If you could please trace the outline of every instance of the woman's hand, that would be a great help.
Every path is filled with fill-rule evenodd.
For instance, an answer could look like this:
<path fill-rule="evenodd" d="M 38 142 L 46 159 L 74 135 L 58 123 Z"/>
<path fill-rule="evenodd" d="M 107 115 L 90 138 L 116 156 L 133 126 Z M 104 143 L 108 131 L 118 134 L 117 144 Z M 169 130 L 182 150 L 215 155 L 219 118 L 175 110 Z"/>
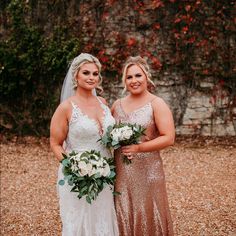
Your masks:
<path fill-rule="evenodd" d="M 139 145 L 137 144 L 132 144 L 134 145 L 123 146 L 121 149 L 123 155 L 127 156 L 128 159 L 132 159 L 134 157 L 131 155 L 139 152 Z"/>

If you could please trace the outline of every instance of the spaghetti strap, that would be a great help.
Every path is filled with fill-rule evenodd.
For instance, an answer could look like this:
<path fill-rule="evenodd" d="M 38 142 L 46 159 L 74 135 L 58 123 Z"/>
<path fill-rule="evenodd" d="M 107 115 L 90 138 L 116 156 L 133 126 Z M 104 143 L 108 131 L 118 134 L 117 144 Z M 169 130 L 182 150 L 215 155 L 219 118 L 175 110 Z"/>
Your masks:
<path fill-rule="evenodd" d="M 101 103 L 102 104 L 103 103 L 97 95 L 96 97 L 100 104 Z"/>
<path fill-rule="evenodd" d="M 71 104 L 73 108 L 76 108 L 77 107 L 75 103 L 72 101 L 70 101 Z"/>
<path fill-rule="evenodd" d="M 157 99 L 156 95 L 150 102 L 151 103 L 156 99 Z"/>

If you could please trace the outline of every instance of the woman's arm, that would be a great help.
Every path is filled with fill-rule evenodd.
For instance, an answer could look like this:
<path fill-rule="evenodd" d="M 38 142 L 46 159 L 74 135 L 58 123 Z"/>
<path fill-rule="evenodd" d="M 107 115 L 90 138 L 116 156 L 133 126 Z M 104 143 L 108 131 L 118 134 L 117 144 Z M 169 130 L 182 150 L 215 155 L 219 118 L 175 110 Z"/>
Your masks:
<path fill-rule="evenodd" d="M 57 159 L 60 161 L 63 159 L 62 153 L 65 153 L 65 151 L 62 146 L 65 139 L 66 139 L 68 131 L 68 104 L 65 102 L 58 106 L 51 120 L 50 131 L 50 145 L 53 152 Z"/>
<path fill-rule="evenodd" d="M 122 151 L 125 155 L 133 153 L 144 152 L 148 152 L 160 150 L 165 148 L 166 147 L 174 144 L 175 136 L 175 130 L 173 118 L 172 114 L 169 108 L 165 102 L 160 98 L 157 98 L 153 100 L 152 104 L 154 115 L 155 122 L 156 126 L 157 127 L 159 132 L 159 136 L 156 138 L 152 140 L 145 142 L 139 144 L 126 146 L 122 148 Z"/>

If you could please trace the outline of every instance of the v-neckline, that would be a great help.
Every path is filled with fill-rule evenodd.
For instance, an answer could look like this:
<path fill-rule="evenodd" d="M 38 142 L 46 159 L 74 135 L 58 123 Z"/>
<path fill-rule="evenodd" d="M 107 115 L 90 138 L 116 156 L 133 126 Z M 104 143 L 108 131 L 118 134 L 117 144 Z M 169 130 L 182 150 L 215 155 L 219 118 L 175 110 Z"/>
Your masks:
<path fill-rule="evenodd" d="M 133 111 L 127 113 L 124 109 L 121 103 L 121 99 L 120 101 L 120 105 L 121 109 L 125 115 L 129 116 L 129 115 L 142 109 L 148 105 L 152 104 L 151 103 L 151 101 L 150 101 L 142 106 L 133 110 Z"/>
<path fill-rule="evenodd" d="M 104 121 L 106 116 L 106 112 L 104 107 L 103 106 L 102 102 L 97 98 L 98 101 L 103 111 L 103 115 L 101 121 L 100 123 L 100 121 L 95 119 L 96 118 L 92 118 L 87 114 L 73 101 L 70 102 L 76 107 L 74 108 L 76 108 L 80 111 L 81 115 L 85 117 L 89 120 L 93 122 L 97 128 L 100 135 L 102 135 L 104 132 Z"/>

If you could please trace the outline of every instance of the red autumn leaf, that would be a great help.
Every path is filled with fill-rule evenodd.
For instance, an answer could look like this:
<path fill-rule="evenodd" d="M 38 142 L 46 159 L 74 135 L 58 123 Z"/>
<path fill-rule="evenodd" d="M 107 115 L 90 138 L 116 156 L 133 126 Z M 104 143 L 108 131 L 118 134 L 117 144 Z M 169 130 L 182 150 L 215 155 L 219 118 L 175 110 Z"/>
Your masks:
<path fill-rule="evenodd" d="M 225 81 L 221 79 L 220 81 L 219 79 L 219 83 L 222 87 L 225 83 Z"/>
<path fill-rule="evenodd" d="M 197 47 L 198 46 L 202 47 L 206 45 L 208 41 L 204 39 L 205 40 L 201 40 L 201 41 L 197 43 Z"/>
<path fill-rule="evenodd" d="M 161 24 L 157 23 L 153 25 L 153 29 L 159 30 L 160 29 L 160 25 Z"/>
<path fill-rule="evenodd" d="M 105 53 L 105 49 L 103 49 L 99 51 L 98 54 L 99 55 L 104 55 Z"/>
<path fill-rule="evenodd" d="M 186 7 L 185 5 L 185 9 L 187 12 L 191 9 L 191 5 L 187 5 Z"/>
<path fill-rule="evenodd" d="M 153 0 L 151 6 L 152 4 L 152 9 L 154 9 L 164 6 L 162 2 L 163 1 L 157 0 Z"/>
<path fill-rule="evenodd" d="M 187 31 L 190 29 L 186 26 L 182 28 L 182 31 L 184 34 L 188 32 Z"/>
<path fill-rule="evenodd" d="M 177 39 L 181 38 L 180 37 L 180 34 L 178 33 L 174 33 L 174 37 Z"/>
<path fill-rule="evenodd" d="M 143 53 L 145 54 L 143 55 L 147 55 L 145 56 L 149 57 L 151 56 L 151 53 L 148 51 L 147 51 Z"/>
<path fill-rule="evenodd" d="M 129 38 L 127 42 L 127 45 L 130 47 L 135 45 L 136 43 L 136 39 L 134 38 Z"/>
<path fill-rule="evenodd" d="M 176 18 L 174 22 L 174 23 L 178 23 L 182 20 L 180 18 Z"/>
<path fill-rule="evenodd" d="M 134 1 L 141 7 L 145 6 L 144 5 L 143 1 L 138 0 Z"/>
<path fill-rule="evenodd" d="M 186 41 L 189 43 L 194 43 L 196 39 L 194 35 L 193 37 L 192 37 L 188 40 Z"/>
<path fill-rule="evenodd" d="M 107 3 L 109 6 L 112 6 L 113 4 L 116 0 L 108 0 Z"/>
<path fill-rule="evenodd" d="M 197 5 L 201 4 L 201 0 L 199 0 L 196 2 L 196 6 Z"/>
<path fill-rule="evenodd" d="M 109 60 L 110 59 L 106 56 L 102 56 L 101 58 L 100 56 L 100 60 L 104 63 L 108 62 Z"/>
<path fill-rule="evenodd" d="M 163 66 L 162 65 L 159 59 L 153 56 L 152 58 L 151 56 L 151 59 L 152 63 L 155 68 L 159 69 Z"/>
<path fill-rule="evenodd" d="M 144 14 L 144 10 L 139 10 L 139 14 L 142 15 Z"/>
<path fill-rule="evenodd" d="M 102 15 L 102 20 L 106 20 L 108 18 L 109 14 L 108 12 L 104 12 Z"/>

